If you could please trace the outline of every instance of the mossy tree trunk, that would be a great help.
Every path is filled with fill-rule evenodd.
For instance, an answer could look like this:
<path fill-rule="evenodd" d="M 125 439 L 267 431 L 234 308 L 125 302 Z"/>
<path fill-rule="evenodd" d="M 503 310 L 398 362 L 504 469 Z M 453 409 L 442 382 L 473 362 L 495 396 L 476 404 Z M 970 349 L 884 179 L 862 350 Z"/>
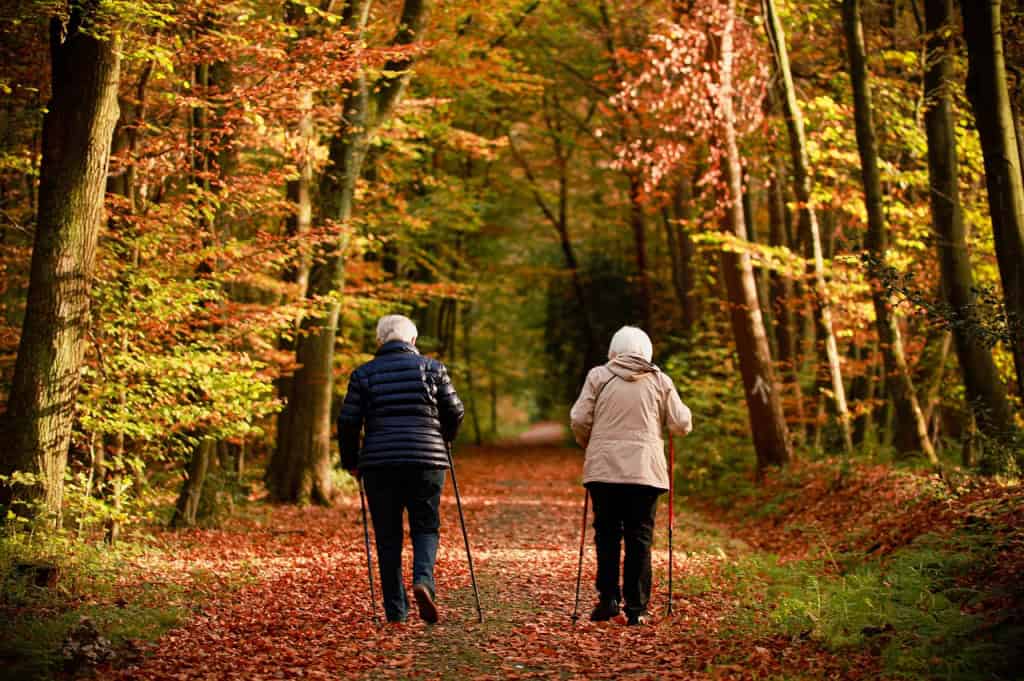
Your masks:
<path fill-rule="evenodd" d="M 874 122 L 862 22 L 861 0 L 843 0 L 843 20 L 854 99 L 855 126 L 868 220 L 865 248 L 880 264 L 885 262 L 888 241 L 882 203 L 882 194 L 878 157 L 878 145 Z M 885 367 L 887 389 L 893 402 L 894 414 L 894 444 L 900 452 L 922 452 L 933 464 L 938 462 L 929 437 L 926 423 L 918 402 L 907 364 L 900 329 L 891 298 L 878 281 L 872 281 L 872 296 L 878 334 Z"/>
<path fill-rule="evenodd" d="M 978 425 L 987 435 L 999 438 L 1006 437 L 1014 430 L 1013 417 L 1006 392 L 989 348 L 985 346 L 977 332 L 979 325 L 974 279 L 959 196 L 959 175 L 952 101 L 949 89 L 951 82 L 951 40 L 953 0 L 926 0 L 925 7 L 928 53 L 925 83 L 927 108 L 925 112 L 928 153 L 932 223 L 937 239 L 944 297 L 957 318 L 951 329 L 968 402 Z"/>
<path fill-rule="evenodd" d="M 350 86 L 351 92 L 344 105 L 342 125 L 329 143 L 329 164 L 319 183 L 320 214 L 340 227 L 342 233 L 311 269 L 307 296 L 326 300 L 318 312 L 304 317 L 296 344 L 296 362 L 299 367 L 292 376 L 288 400 L 279 421 L 282 425 L 266 476 L 271 496 L 280 501 L 327 504 L 332 502 L 331 411 L 335 341 L 341 309 L 340 297 L 345 286 L 345 261 L 351 236 L 348 224 L 352 215 L 356 184 L 362 170 L 372 131 L 389 117 L 411 78 L 412 56 L 398 56 L 386 64 L 378 81 L 369 84 L 366 73 L 361 72 Z M 429 0 L 404 0 L 397 32 L 392 42 L 396 46 L 409 46 L 420 40 L 426 20 Z M 354 0 L 345 5 L 341 21 L 355 39 L 363 36 L 371 4 L 370 0 Z"/>
<path fill-rule="evenodd" d="M 118 33 L 99 23 L 100 0 L 65 3 L 69 10 L 67 22 L 51 19 L 52 93 L 44 119 L 38 209 L 26 309 L 8 405 L 2 427 L 4 442 L 0 473 L 25 472 L 38 476 L 38 484 L 21 488 L 0 487 L 0 504 L 7 505 L 14 499 L 28 503 L 26 511 L 42 510 L 59 519 L 66 465 L 90 308 L 90 291 L 98 234 L 101 224 L 112 137 L 119 113 L 117 98 L 120 73 L 120 49 Z"/>
<path fill-rule="evenodd" d="M 730 307 L 730 317 L 739 360 L 759 469 L 788 462 L 792 454 L 765 326 L 759 305 L 755 278 L 749 253 L 724 250 L 720 254 Z M 742 171 L 736 132 L 732 90 L 733 48 L 733 28 L 735 20 L 735 0 L 729 0 L 728 15 L 721 39 L 720 104 L 721 128 L 719 141 L 725 149 L 723 166 L 727 203 L 724 228 L 743 241 L 747 240 L 747 229 L 744 218 L 743 203 Z"/>

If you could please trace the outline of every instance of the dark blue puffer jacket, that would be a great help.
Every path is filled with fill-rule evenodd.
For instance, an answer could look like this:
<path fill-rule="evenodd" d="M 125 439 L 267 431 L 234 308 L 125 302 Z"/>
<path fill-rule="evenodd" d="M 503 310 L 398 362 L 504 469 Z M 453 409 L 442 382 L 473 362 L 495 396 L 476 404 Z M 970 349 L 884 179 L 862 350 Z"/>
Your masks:
<path fill-rule="evenodd" d="M 352 374 L 338 424 L 342 466 L 347 469 L 365 469 L 400 464 L 447 469 L 446 441 L 454 440 L 465 411 L 441 361 L 421 356 L 413 345 L 399 341 L 391 341 L 381 346 L 374 359 L 356 369 Z M 361 448 L 360 431 L 365 431 Z"/>

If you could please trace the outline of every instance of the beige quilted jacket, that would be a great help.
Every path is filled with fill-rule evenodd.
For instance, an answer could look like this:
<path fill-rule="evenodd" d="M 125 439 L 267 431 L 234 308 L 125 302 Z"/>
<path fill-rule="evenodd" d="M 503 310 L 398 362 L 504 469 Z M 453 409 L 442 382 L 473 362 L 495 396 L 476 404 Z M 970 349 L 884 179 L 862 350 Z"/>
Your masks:
<path fill-rule="evenodd" d="M 570 413 L 571 426 L 578 444 L 586 449 L 583 483 L 602 482 L 646 485 L 665 490 L 669 489 L 669 483 L 662 430 L 666 425 L 672 434 L 685 435 L 693 429 L 691 411 L 681 400 L 670 378 L 644 359 L 633 355 L 622 355 L 590 371 L 581 392 Z"/>

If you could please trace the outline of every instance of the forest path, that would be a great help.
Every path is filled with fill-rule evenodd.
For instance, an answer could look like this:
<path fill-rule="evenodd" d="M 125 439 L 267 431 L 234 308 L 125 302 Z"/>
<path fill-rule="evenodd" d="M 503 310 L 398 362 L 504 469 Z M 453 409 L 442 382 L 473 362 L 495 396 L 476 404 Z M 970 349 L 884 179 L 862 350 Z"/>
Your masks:
<path fill-rule="evenodd" d="M 727 623 L 738 604 L 724 566 L 730 553 L 743 548 L 708 530 L 714 523 L 677 512 L 674 615 L 666 618 L 666 508 L 659 509 L 654 558 L 653 626 L 628 628 L 619 622 L 593 624 L 586 619 L 593 602 L 594 550 L 589 526 L 579 622 L 571 624 L 583 496 L 580 481 L 582 457 L 578 450 L 546 446 L 464 448 L 456 454 L 457 471 L 486 621 L 478 625 L 450 477 L 442 498 L 442 538 L 436 571 L 441 623 L 425 626 L 413 613 L 405 626 L 377 625 L 371 622 L 358 494 L 350 494 L 335 508 L 260 507 L 266 515 L 235 522 L 223 529 L 165 535 L 177 561 L 160 569 L 167 580 L 189 575 L 225 585 L 210 601 L 196 606 L 187 621 L 161 638 L 135 667 L 101 673 L 102 678 L 159 679 L 319 679 L 696 678 L 811 678 L 860 677 L 860 673 L 804 640 L 774 639 L 750 640 Z M 375 573 L 377 608 L 380 613 L 379 584 Z M 405 568 L 412 563 L 407 545 Z"/>

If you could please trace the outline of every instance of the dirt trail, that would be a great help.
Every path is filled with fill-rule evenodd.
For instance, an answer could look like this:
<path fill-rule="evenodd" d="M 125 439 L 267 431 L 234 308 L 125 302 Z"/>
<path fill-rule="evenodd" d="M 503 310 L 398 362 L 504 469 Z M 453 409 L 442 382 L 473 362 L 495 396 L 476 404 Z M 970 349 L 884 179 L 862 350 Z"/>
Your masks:
<path fill-rule="evenodd" d="M 585 621 L 593 600 L 594 550 L 589 526 L 580 623 L 570 623 L 582 507 L 581 452 L 562 448 L 525 446 L 460 450 L 457 454 L 457 470 L 487 622 L 477 624 L 454 498 L 448 481 L 442 500 L 442 539 L 436 573 L 442 622 L 431 628 L 412 615 L 403 627 L 371 623 L 358 496 L 354 494 L 334 509 L 274 507 L 262 518 L 238 522 L 222 530 L 168 536 L 179 561 L 150 569 L 166 578 L 199 573 L 233 584 L 159 641 L 138 666 L 101 674 L 102 678 L 161 679 L 440 678 L 453 679 L 558 678 L 767 678 L 782 671 L 786 678 L 859 677 L 859 673 L 802 641 L 746 641 L 721 629 L 736 603 L 720 573 L 726 553 L 709 544 L 705 525 L 682 520 L 677 530 L 675 615 L 665 618 L 665 507 L 659 513 L 654 559 L 655 589 L 651 606 L 657 622 L 648 628 Z M 700 589 L 685 588 L 700 581 Z"/>

